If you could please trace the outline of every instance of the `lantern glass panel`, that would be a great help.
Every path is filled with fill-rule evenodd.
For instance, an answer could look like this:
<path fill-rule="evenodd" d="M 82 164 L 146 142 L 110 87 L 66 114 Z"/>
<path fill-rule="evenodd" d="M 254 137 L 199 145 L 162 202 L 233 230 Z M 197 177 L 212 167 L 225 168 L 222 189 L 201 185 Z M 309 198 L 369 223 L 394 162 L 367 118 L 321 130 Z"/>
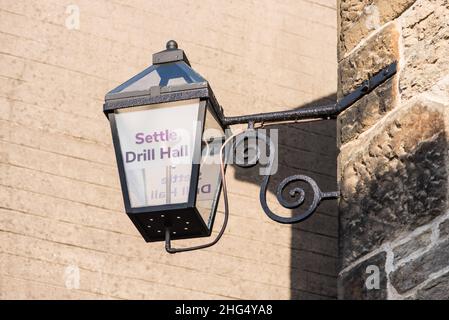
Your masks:
<path fill-rule="evenodd" d="M 220 149 L 225 140 L 225 133 L 224 131 L 208 108 L 207 107 L 202 139 L 200 171 L 198 186 L 198 191 L 196 207 L 208 228 L 211 229 L 212 226 L 218 200 L 221 184 L 221 177 L 220 172 L 221 168 L 220 161 Z"/>
<path fill-rule="evenodd" d="M 197 133 L 200 128 L 198 121 L 199 99 L 188 100 L 115 110 L 115 117 L 128 193 L 131 208 L 145 207 L 172 204 L 187 203 L 189 195 L 195 139 Z"/>
<path fill-rule="evenodd" d="M 197 73 L 183 61 L 172 62 L 159 65 L 152 65 L 143 71 L 110 92 L 109 95 L 121 93 L 136 92 L 148 90 L 153 87 L 176 86 L 197 83 L 206 83 L 206 80 L 202 76 Z"/>

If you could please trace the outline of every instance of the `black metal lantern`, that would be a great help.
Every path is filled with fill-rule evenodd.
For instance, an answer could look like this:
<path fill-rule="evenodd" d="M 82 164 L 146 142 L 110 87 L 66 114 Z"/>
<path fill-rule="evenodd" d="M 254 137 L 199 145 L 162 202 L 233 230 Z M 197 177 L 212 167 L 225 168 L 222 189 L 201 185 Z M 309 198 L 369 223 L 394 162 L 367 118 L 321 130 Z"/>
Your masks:
<path fill-rule="evenodd" d="M 104 111 L 110 122 L 126 212 L 146 241 L 163 241 L 166 236 L 165 231 L 169 230 L 171 240 L 207 236 L 211 234 L 222 182 L 220 174 L 220 149 L 226 137 L 226 127 L 222 122 L 223 114 L 207 81 L 192 69 L 183 50 L 179 50 L 175 41 L 168 41 L 166 50 L 153 55 L 153 65 L 143 71 L 108 93 L 105 98 Z"/>
<path fill-rule="evenodd" d="M 235 138 L 234 148 L 250 137 L 256 137 L 269 145 L 270 160 L 268 166 L 269 170 L 264 175 L 259 196 L 262 209 L 269 218 L 277 222 L 287 224 L 297 223 L 309 218 L 323 200 L 338 198 L 339 191 L 322 192 L 313 179 L 303 175 L 294 175 L 286 178 L 278 185 L 276 195 L 279 202 L 284 208 L 291 209 L 304 208 L 303 212 L 290 217 L 277 216 L 268 206 L 266 196 L 276 149 L 266 135 L 256 133 L 258 129 L 274 124 L 297 123 L 335 118 L 340 113 L 395 75 L 397 71 L 397 62 L 392 63 L 373 75 L 340 100 L 330 105 L 301 107 L 294 110 L 225 117 L 207 81 L 192 69 L 184 51 L 179 49 L 175 41 L 169 41 L 165 50 L 153 55 L 153 65 L 143 71 L 108 93 L 105 98 L 104 111 L 110 122 L 126 212 L 146 241 L 165 241 L 166 251 L 170 253 L 183 252 L 207 248 L 217 243 L 225 231 L 229 215 L 225 176 L 225 146 Z M 210 236 L 212 230 L 220 192 L 223 187 L 224 217 L 223 224 L 215 239 L 208 243 L 192 247 L 172 248 L 170 240 Z M 290 198 L 284 199 L 286 187 L 294 182 L 303 182 L 311 185 L 313 200 L 307 205 L 305 188 L 295 187 L 289 191 Z M 248 124 L 248 129 L 228 136 L 228 126 L 236 124 Z M 258 144 L 255 150 L 256 158 L 254 164 L 259 162 L 260 149 Z M 247 158 L 248 146 L 241 149 L 243 160 Z M 235 163 L 246 168 L 245 163 Z"/>

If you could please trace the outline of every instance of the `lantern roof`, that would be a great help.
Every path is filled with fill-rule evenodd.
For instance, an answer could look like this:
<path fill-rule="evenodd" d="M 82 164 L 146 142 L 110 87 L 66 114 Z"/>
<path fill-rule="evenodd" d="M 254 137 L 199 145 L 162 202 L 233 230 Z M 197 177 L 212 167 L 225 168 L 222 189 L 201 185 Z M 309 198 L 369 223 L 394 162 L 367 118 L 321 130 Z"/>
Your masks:
<path fill-rule="evenodd" d="M 179 49 L 177 43 L 171 39 L 166 46 L 166 50 L 153 54 L 153 64 L 114 89 L 106 94 L 103 110 L 106 116 L 111 112 L 117 109 L 183 100 L 198 99 L 207 98 L 210 102 L 212 107 L 219 118 L 223 118 L 223 112 L 221 106 L 219 105 L 207 80 L 195 71 L 191 67 L 186 55 L 183 50 Z"/>
<path fill-rule="evenodd" d="M 142 94 L 151 92 L 151 89 L 157 87 L 159 92 L 168 91 L 173 91 L 193 89 L 201 87 L 207 87 L 207 81 L 187 64 L 183 61 L 178 61 L 176 62 L 152 65 L 111 91 L 106 96 L 106 100 L 117 98 L 121 98 L 137 96 Z M 171 90 L 163 90 L 164 86 Z"/>
<path fill-rule="evenodd" d="M 111 91 L 106 95 L 105 100 L 111 100 L 125 98 L 136 97 L 146 95 L 156 95 L 162 93 L 204 88 L 208 88 L 208 83 L 202 76 L 192 69 L 188 60 L 183 50 L 179 49 L 175 41 L 169 41 L 167 44 L 167 49 L 153 55 L 153 64 Z"/>

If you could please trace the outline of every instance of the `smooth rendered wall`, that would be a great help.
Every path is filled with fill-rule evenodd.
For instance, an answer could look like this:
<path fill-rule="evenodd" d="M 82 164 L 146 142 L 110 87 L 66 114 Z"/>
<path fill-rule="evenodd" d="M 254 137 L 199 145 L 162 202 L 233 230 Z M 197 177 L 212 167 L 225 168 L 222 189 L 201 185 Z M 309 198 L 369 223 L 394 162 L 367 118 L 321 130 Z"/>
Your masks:
<path fill-rule="evenodd" d="M 145 243 L 124 212 L 108 122 L 101 111 L 105 93 L 151 64 L 151 53 L 163 50 L 168 39 L 175 39 L 186 52 L 193 67 L 210 82 L 227 115 L 235 115 L 292 108 L 316 101 L 331 102 L 336 91 L 336 3 L 329 0 L 158 1 L 52 0 L 32 1 L 0 0 L 0 298 L 86 299 L 201 299 L 218 298 L 243 299 L 336 298 L 337 217 L 332 206 L 324 207 L 309 221 L 293 227 L 276 224 L 263 215 L 258 199 L 259 185 L 257 173 L 228 168 L 231 214 L 229 228 L 219 244 L 209 249 L 185 254 L 167 255 L 162 243 Z M 311 172 L 326 186 L 333 187 L 335 179 L 335 143 L 333 122 L 322 126 L 300 125 L 280 133 L 282 168 L 292 169 L 290 173 Z M 221 224 L 222 204 L 217 221 L 216 226 Z M 270 204 L 276 209 L 280 206 L 274 201 Z"/>

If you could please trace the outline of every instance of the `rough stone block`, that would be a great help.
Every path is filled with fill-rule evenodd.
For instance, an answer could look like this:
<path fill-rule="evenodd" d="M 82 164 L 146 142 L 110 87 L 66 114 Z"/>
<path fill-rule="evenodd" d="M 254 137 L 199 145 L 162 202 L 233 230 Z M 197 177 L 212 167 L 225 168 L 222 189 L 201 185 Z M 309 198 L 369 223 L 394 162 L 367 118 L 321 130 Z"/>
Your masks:
<path fill-rule="evenodd" d="M 415 237 L 401 245 L 398 246 L 393 249 L 394 257 L 395 262 L 396 262 L 406 257 L 415 252 L 424 248 L 430 244 L 431 240 L 431 231 L 429 230 Z"/>
<path fill-rule="evenodd" d="M 379 87 L 368 95 L 363 98 L 339 115 L 338 119 L 339 141 L 341 145 L 355 139 L 373 125 L 389 111 L 396 107 L 398 95 L 397 89 L 392 79 L 391 79 Z"/>
<path fill-rule="evenodd" d="M 403 37 L 405 61 L 405 65 L 401 73 L 400 86 L 403 98 L 408 99 L 418 94 L 427 90 L 440 79 L 449 73 L 449 56 L 447 53 L 449 49 L 449 0 L 434 0 L 432 1 L 418 1 L 403 15 Z"/>
<path fill-rule="evenodd" d="M 361 47 L 342 60 L 339 65 L 339 78 L 340 80 L 338 94 L 340 98 L 348 93 L 367 79 L 375 74 L 380 70 L 395 61 L 399 61 L 399 31 L 396 23 L 390 23 L 369 40 Z"/>
<path fill-rule="evenodd" d="M 342 59 L 345 54 L 354 48 L 359 42 L 373 31 L 378 29 L 383 25 L 399 16 L 416 1 L 414 0 L 397 0 L 393 1 L 389 0 L 342 0 L 340 5 L 341 25 L 341 29 L 339 47 L 339 55 Z"/>
<path fill-rule="evenodd" d="M 342 161 L 340 212 L 340 252 L 343 258 L 342 265 L 346 266 L 351 262 L 374 249 L 386 241 L 394 239 L 401 235 L 429 222 L 446 211 L 447 205 L 447 144 L 445 132 L 444 112 L 429 106 L 441 106 L 430 102 L 417 102 L 400 112 L 396 113 L 394 118 L 384 124 L 377 135 L 367 140 L 359 153 L 346 155 Z"/>
<path fill-rule="evenodd" d="M 441 276 L 431 281 L 422 288 L 418 290 L 417 299 L 422 300 L 449 300 L 449 273 L 446 273 Z"/>
<path fill-rule="evenodd" d="M 449 220 L 444 220 L 439 226 L 439 233 L 440 238 L 444 238 L 448 236 L 449 234 Z"/>
<path fill-rule="evenodd" d="M 449 255 L 449 240 L 446 240 L 416 259 L 407 263 L 390 274 L 390 279 L 392 284 L 399 293 L 403 293 L 415 287 L 427 279 L 431 274 L 448 267 Z"/>
<path fill-rule="evenodd" d="M 353 268 L 341 275 L 339 289 L 339 299 L 362 300 L 383 300 L 387 298 L 387 290 L 386 286 L 387 284 L 385 268 L 386 255 L 385 251 L 378 254 L 362 262 Z M 370 287 L 372 277 L 375 277 L 378 270 L 379 281 L 379 285 L 378 289 Z M 367 268 L 370 266 L 375 269 Z"/>

